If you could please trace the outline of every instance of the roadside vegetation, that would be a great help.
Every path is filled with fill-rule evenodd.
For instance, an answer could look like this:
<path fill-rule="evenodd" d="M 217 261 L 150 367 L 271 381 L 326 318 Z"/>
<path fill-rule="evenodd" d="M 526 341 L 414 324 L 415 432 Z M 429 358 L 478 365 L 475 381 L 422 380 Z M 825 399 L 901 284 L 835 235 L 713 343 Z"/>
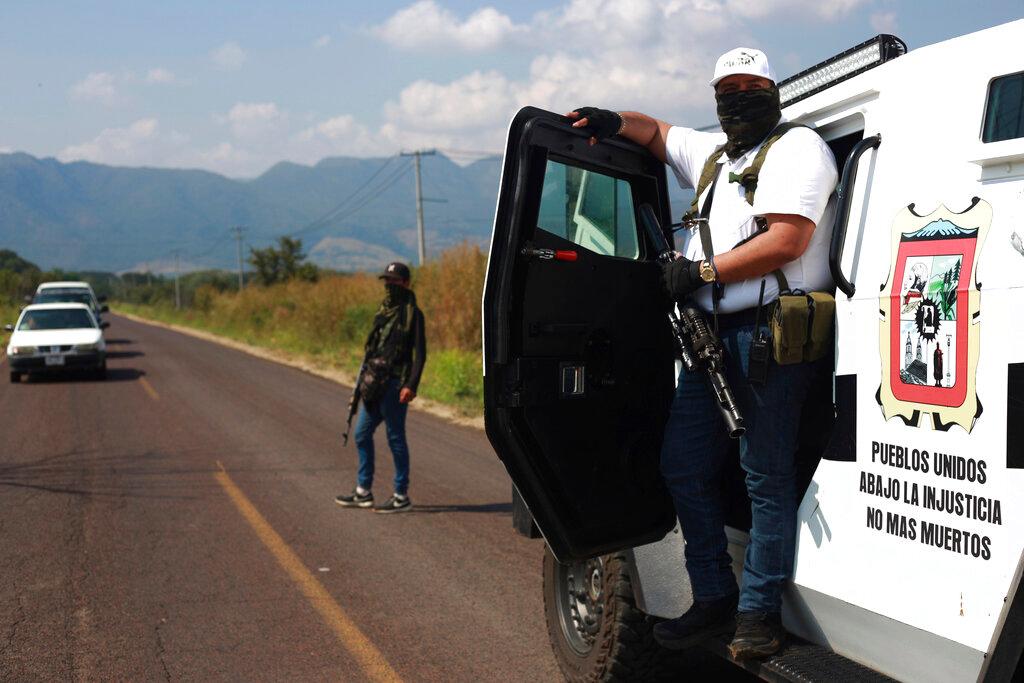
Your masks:
<path fill-rule="evenodd" d="M 279 350 L 310 362 L 356 375 L 362 358 L 364 342 L 383 294 L 382 283 L 371 273 L 344 274 L 321 270 L 305 261 L 301 241 L 283 237 L 275 246 L 251 251 L 245 287 L 239 294 L 237 273 L 216 270 L 190 272 L 179 276 L 178 288 L 181 308 L 176 307 L 174 275 L 131 272 L 125 273 L 45 271 L 9 250 L 0 249 L 0 342 L 6 343 L 8 335 L 1 326 L 15 321 L 22 307 L 41 282 L 57 280 L 86 280 L 98 294 L 108 296 L 113 309 L 150 319 L 187 326 L 265 348 Z M 427 322 L 428 359 L 420 388 L 420 396 L 451 406 L 464 416 L 482 415 L 482 387 L 480 305 L 486 257 L 479 247 L 465 244 L 446 251 L 421 267 L 413 268 L 413 286 Z"/>
<path fill-rule="evenodd" d="M 10 334 L 2 326 L 15 323 L 26 296 L 33 294 L 39 283 L 44 281 L 57 279 L 64 274 L 58 271 L 44 273 L 37 265 L 22 258 L 15 252 L 5 249 L 0 249 L 0 341 L 5 346 Z"/>
<path fill-rule="evenodd" d="M 194 273 L 182 277 L 182 309 L 175 309 L 173 279 L 165 276 L 143 278 L 113 293 L 113 308 L 146 318 L 192 327 L 257 346 L 284 351 L 325 366 L 337 368 L 355 375 L 362 359 L 364 342 L 383 294 L 382 283 L 372 274 L 330 274 L 316 271 L 302 261 L 301 243 L 283 243 L 253 255 L 250 262 L 255 272 L 247 276 L 246 286 L 239 294 L 236 280 L 228 273 Z M 426 317 L 428 357 L 419 395 L 451 406 L 463 414 L 474 416 L 482 414 L 482 388 L 480 306 L 486 258 L 477 246 L 462 245 L 446 251 L 423 266 L 413 269 L 413 288 Z"/>

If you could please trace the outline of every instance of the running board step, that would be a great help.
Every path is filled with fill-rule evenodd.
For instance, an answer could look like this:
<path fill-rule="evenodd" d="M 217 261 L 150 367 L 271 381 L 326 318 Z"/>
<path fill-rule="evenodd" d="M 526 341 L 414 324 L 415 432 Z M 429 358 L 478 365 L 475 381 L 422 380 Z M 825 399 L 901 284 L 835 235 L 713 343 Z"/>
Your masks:
<path fill-rule="evenodd" d="M 791 637 L 789 644 L 777 654 L 763 661 L 750 660 L 737 662 L 728 651 L 728 639 L 716 639 L 706 642 L 705 647 L 718 655 L 770 683 L 823 683 L 837 681 L 848 683 L 896 683 L 895 680 L 823 647 L 795 639 Z"/>

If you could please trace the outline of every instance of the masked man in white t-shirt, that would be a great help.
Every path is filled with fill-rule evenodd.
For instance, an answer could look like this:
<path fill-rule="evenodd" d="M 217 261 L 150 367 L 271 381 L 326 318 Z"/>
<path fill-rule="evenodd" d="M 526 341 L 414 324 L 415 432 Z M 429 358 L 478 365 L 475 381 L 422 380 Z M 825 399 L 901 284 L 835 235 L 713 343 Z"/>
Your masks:
<path fill-rule="evenodd" d="M 780 100 L 773 72 L 763 51 L 738 47 L 719 58 L 712 81 L 722 133 L 709 133 L 672 125 L 638 112 L 616 112 L 588 107 L 569 113 L 576 126 L 591 134 L 591 144 L 616 134 L 645 146 L 673 169 L 682 187 L 696 187 L 707 159 L 724 143 L 716 180 L 697 199 L 710 227 L 710 253 L 705 253 L 698 231 L 683 235 L 682 253 L 664 268 L 665 287 L 674 301 L 692 298 L 710 319 L 717 302 L 719 335 L 727 353 L 728 376 L 748 428 L 740 444 L 740 457 L 752 506 L 752 524 L 741 586 L 737 586 L 727 549 L 719 479 L 730 441 L 703 374 L 681 372 L 662 448 L 661 470 L 675 503 L 686 543 L 686 561 L 695 603 L 684 615 L 657 625 L 653 634 L 664 647 L 682 649 L 736 629 L 729 649 L 737 659 L 765 657 L 779 650 L 786 639 L 780 616 L 783 586 L 792 573 L 796 527 L 796 448 L 801 409 L 813 377 L 822 371 L 821 362 L 778 365 L 769 360 L 764 381 L 754 380 L 749 354 L 758 318 L 756 311 L 778 298 L 780 280 L 772 273 L 780 269 L 790 289 L 808 292 L 832 290 L 827 254 L 833 218 L 837 171 L 833 155 L 818 133 L 803 127 L 789 129 L 770 146 L 762 164 L 751 205 L 741 177 L 781 121 Z"/>

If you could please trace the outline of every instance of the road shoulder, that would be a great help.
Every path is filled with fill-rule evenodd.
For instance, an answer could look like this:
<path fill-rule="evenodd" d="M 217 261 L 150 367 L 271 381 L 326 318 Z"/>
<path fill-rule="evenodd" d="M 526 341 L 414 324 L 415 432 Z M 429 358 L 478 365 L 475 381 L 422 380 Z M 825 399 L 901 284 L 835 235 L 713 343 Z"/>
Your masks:
<path fill-rule="evenodd" d="M 266 360 L 297 369 L 350 388 L 354 385 L 355 378 L 349 373 L 315 362 L 296 354 L 252 345 L 205 331 L 171 323 L 157 321 L 121 311 L 113 311 L 114 314 L 135 322 L 170 330 L 239 351 Z M 460 415 L 453 408 L 438 402 L 418 397 L 409 405 L 413 409 L 427 413 L 455 424 L 484 430 L 484 421 L 482 417 L 468 417 Z"/>

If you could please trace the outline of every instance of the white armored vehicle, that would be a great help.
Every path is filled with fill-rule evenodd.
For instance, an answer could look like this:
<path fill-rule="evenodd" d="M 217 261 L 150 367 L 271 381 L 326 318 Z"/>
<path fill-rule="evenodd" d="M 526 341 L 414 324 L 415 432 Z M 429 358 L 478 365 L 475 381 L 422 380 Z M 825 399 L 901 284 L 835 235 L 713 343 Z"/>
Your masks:
<path fill-rule="evenodd" d="M 834 151 L 841 172 L 836 223 L 816 228 L 831 231 L 830 266 L 837 288 L 834 372 L 822 380 L 803 410 L 799 460 L 802 494 L 794 575 L 785 597 L 784 620 L 793 644 L 769 660 L 745 665 L 770 680 L 816 680 L 1021 681 L 1024 640 L 1024 79 L 1024 20 L 910 51 L 894 36 L 879 36 L 780 83 L 785 117 L 814 127 Z M 569 680 L 632 680 L 653 677 L 665 655 L 649 637 L 655 618 L 677 617 L 690 606 L 681 535 L 657 468 L 662 432 L 673 393 L 674 351 L 664 308 L 659 302 L 660 271 L 639 219 L 642 205 L 651 205 L 672 240 L 666 168 L 643 149 L 615 138 L 593 146 L 561 116 L 527 107 L 514 118 L 509 133 L 483 303 L 487 434 L 516 486 L 516 529 L 546 539 L 544 573 L 547 624 L 556 658 Z M 736 573 L 740 571 L 751 516 L 738 460 L 727 468 L 727 529 Z M 711 641 L 709 647 L 727 657 L 725 642 Z"/>

